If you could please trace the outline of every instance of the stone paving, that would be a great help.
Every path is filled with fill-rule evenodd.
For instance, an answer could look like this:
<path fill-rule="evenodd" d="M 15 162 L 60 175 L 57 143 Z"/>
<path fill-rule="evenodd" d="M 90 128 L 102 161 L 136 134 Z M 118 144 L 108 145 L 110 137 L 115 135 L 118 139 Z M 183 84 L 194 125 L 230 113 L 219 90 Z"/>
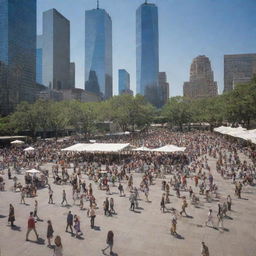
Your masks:
<path fill-rule="evenodd" d="M 215 229 L 204 226 L 209 208 L 213 208 L 214 220 L 217 226 L 217 201 L 208 204 L 202 195 L 200 198 L 200 204 L 198 209 L 189 203 L 187 212 L 192 218 L 178 217 L 177 231 L 180 236 L 176 238 L 170 235 L 171 213 L 160 213 L 160 202 L 162 194 L 161 187 L 161 179 L 156 180 L 154 185 L 150 187 L 149 198 L 151 202 L 146 202 L 144 194 L 140 193 L 139 209 L 135 212 L 129 211 L 129 194 L 126 189 L 126 197 L 119 197 L 117 187 L 111 187 L 112 195 L 107 197 L 113 197 L 115 201 L 115 209 L 118 213 L 112 217 L 106 217 L 103 213 L 102 205 L 106 195 L 104 191 L 98 190 L 97 185 L 93 183 L 93 190 L 99 207 L 96 211 L 97 216 L 95 222 L 96 230 L 90 229 L 90 221 L 85 211 L 81 211 L 77 205 L 73 205 L 71 186 L 67 185 L 60 186 L 52 184 L 52 178 L 48 179 L 54 192 L 53 198 L 55 205 L 48 205 L 48 188 L 39 190 L 36 198 L 39 202 L 38 215 L 42 220 L 37 223 L 37 230 L 41 238 L 39 243 L 35 243 L 35 235 L 31 232 L 30 237 L 31 241 L 25 241 L 28 213 L 34 209 L 34 198 L 26 198 L 27 206 L 20 204 L 20 194 L 10 191 L 14 181 L 9 181 L 5 174 L 6 186 L 6 192 L 0 192 L 0 256 L 39 256 L 52 255 L 53 251 L 47 247 L 46 232 L 48 219 L 52 220 L 55 235 L 59 234 L 63 240 L 64 256 L 96 256 L 103 255 L 101 249 L 105 247 L 106 236 L 109 229 L 114 231 L 114 255 L 125 256 L 195 256 L 200 255 L 201 241 L 205 241 L 209 248 L 211 256 L 256 256 L 256 223 L 255 219 L 256 207 L 256 192 L 255 188 L 247 186 L 242 194 L 243 199 L 236 199 L 234 195 L 234 186 L 230 180 L 223 180 L 220 175 L 213 171 L 215 181 L 223 198 L 230 194 L 233 200 L 233 211 L 228 215 L 232 218 L 224 220 L 224 230 Z M 80 216 L 83 237 L 78 239 L 65 232 L 66 217 L 69 210 Z M 17 225 L 15 229 L 11 229 L 7 222 L 8 217 L 9 203 L 14 204 L 16 220 L 15 224 Z M 176 197 L 175 192 L 171 190 L 170 204 L 167 204 L 167 208 L 173 207 L 179 210 L 181 209 L 182 200 Z M 61 207 L 62 189 L 66 189 L 69 207 Z M 140 184 L 141 174 L 133 174 L 135 186 Z M 209 164 L 214 171 L 215 159 L 210 159 Z M 24 184 L 24 175 L 18 175 L 18 179 Z M 180 194 L 188 196 L 188 191 Z M 89 203 L 85 201 L 85 207 L 88 208 Z M 84 176 L 88 185 L 88 178 Z M 194 190 L 197 194 L 199 190 Z M 107 250 L 105 255 L 109 255 Z M 192 184 L 191 180 L 187 181 Z"/>

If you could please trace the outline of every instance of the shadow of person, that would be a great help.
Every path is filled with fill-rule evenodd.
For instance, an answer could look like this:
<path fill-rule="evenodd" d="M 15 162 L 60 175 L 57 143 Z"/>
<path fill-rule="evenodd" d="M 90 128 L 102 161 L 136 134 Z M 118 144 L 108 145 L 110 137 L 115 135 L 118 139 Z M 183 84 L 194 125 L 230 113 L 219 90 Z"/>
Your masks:
<path fill-rule="evenodd" d="M 96 231 L 101 231 L 100 226 L 94 226 L 93 230 L 94 229 Z"/>
<path fill-rule="evenodd" d="M 21 227 L 19 226 L 14 225 L 14 226 L 11 227 L 11 229 L 15 231 L 19 231 L 20 232 L 21 231 Z"/>

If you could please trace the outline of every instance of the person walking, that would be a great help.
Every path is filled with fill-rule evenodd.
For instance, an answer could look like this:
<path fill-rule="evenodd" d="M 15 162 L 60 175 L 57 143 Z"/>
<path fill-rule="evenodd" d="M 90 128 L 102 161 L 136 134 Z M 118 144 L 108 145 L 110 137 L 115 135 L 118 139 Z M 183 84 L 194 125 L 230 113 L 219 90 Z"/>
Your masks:
<path fill-rule="evenodd" d="M 76 215 L 74 215 L 74 228 L 76 232 L 76 237 L 80 237 L 78 236 L 82 235 L 82 233 L 80 227 L 80 221 L 78 216 Z"/>
<path fill-rule="evenodd" d="M 21 203 L 26 204 L 25 199 L 25 190 L 23 187 L 21 190 L 21 202 L 19 203 L 23 204 Z"/>
<path fill-rule="evenodd" d="M 11 223 L 11 227 L 14 227 L 15 216 L 14 209 L 13 205 L 11 203 L 9 206 L 9 213 L 8 222 Z"/>
<path fill-rule="evenodd" d="M 112 198 L 110 198 L 110 210 L 111 214 L 115 214 L 116 213 L 114 209 L 114 199 Z"/>
<path fill-rule="evenodd" d="M 181 210 L 180 214 L 181 216 L 184 212 L 187 217 L 186 209 L 188 205 L 185 197 L 184 197 L 182 205 L 182 212 Z"/>
<path fill-rule="evenodd" d="M 114 241 L 114 235 L 113 231 L 109 230 L 111 231 L 108 231 L 106 242 L 107 243 L 107 247 L 104 249 L 102 249 L 102 253 L 104 253 L 106 249 L 110 248 L 110 255 L 113 254 L 113 250 L 112 252 Z"/>
<path fill-rule="evenodd" d="M 171 222 L 172 222 L 171 230 L 171 234 L 173 235 L 177 235 L 176 229 L 177 227 L 177 218 L 175 213 L 174 211 L 172 218 Z"/>
<path fill-rule="evenodd" d="M 39 218 L 37 214 L 38 210 L 38 201 L 36 200 L 35 199 L 34 210 L 33 216 L 37 218 L 38 221 L 39 219 Z"/>
<path fill-rule="evenodd" d="M 54 240 L 55 244 L 54 252 L 53 256 L 63 256 L 63 248 L 61 240 L 61 237 L 60 236 L 56 236 L 55 241 Z"/>
<path fill-rule="evenodd" d="M 61 204 L 62 206 L 65 201 L 66 205 L 68 204 L 66 197 L 66 193 L 64 189 L 62 195 L 62 200 Z"/>
<path fill-rule="evenodd" d="M 88 214 L 90 218 L 90 222 L 92 230 L 94 228 L 94 224 L 96 216 L 96 213 L 93 207 L 90 207 L 89 212 L 89 214 Z"/>
<path fill-rule="evenodd" d="M 109 201 L 107 196 L 106 199 L 103 204 L 104 210 L 104 215 L 107 215 L 107 213 L 109 217 L 111 214 L 109 210 Z"/>
<path fill-rule="evenodd" d="M 165 194 L 163 194 L 161 199 L 160 206 L 160 211 L 164 213 L 165 211 Z"/>
<path fill-rule="evenodd" d="M 48 204 L 53 204 L 53 191 L 49 186 L 49 197 Z"/>
<path fill-rule="evenodd" d="M 130 210 L 134 211 L 135 207 L 135 197 L 133 193 L 130 195 L 129 202 L 130 200 Z"/>
<path fill-rule="evenodd" d="M 53 229 L 52 224 L 50 220 L 48 220 L 47 223 L 48 224 L 47 229 L 47 233 L 48 247 L 49 247 L 53 246 L 51 244 L 51 240 L 53 237 L 54 230 Z"/>
<path fill-rule="evenodd" d="M 210 222 L 213 228 L 214 226 L 213 222 L 212 209 L 209 209 L 207 221 L 205 222 L 205 226 L 209 226 L 208 225 Z"/>
<path fill-rule="evenodd" d="M 68 232 L 68 228 L 70 228 L 72 236 L 73 234 L 73 227 L 72 229 L 73 223 L 73 216 L 71 212 L 70 210 L 67 216 L 67 221 L 66 232 Z"/>
<path fill-rule="evenodd" d="M 227 203 L 228 211 L 231 211 L 232 201 L 231 197 L 229 194 L 227 197 Z"/>
<path fill-rule="evenodd" d="M 206 246 L 204 242 L 202 242 L 201 251 L 201 256 L 210 256 L 208 247 Z"/>
<path fill-rule="evenodd" d="M 26 235 L 26 241 L 30 240 L 28 238 L 29 233 L 33 230 L 34 231 L 38 241 L 39 238 L 38 233 L 37 233 L 35 225 L 36 222 L 33 216 L 33 212 L 30 212 L 30 215 L 28 219 L 28 227 Z"/>

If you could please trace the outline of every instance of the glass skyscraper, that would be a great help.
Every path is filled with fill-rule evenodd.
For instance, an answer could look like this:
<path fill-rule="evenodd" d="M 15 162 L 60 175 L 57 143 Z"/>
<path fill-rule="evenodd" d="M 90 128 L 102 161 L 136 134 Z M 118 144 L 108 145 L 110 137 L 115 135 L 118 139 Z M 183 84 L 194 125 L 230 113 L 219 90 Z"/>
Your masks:
<path fill-rule="evenodd" d="M 136 14 L 136 67 L 137 85 L 136 89 L 138 94 L 144 95 L 148 101 L 156 106 L 160 106 L 161 104 L 159 101 L 159 84 L 158 80 L 159 68 L 159 43 L 158 20 L 158 10 L 156 5 L 146 2 L 137 9 Z"/>
<path fill-rule="evenodd" d="M 0 87 L 0 113 L 5 115 L 11 112 L 19 102 L 24 101 L 33 102 L 35 94 L 36 68 L 36 0 L 0 0 L 0 61 L 5 68 L 6 72 L 6 76 L 5 83 L 1 82 Z"/>
<path fill-rule="evenodd" d="M 128 91 L 129 89 L 130 91 L 130 74 L 124 69 L 119 69 L 118 73 L 119 77 L 119 84 L 118 88 L 119 92 L 119 95 Z"/>
<path fill-rule="evenodd" d="M 42 59 L 43 55 L 41 54 L 43 54 L 42 45 L 42 35 L 38 35 L 40 36 L 37 36 L 37 41 L 36 58 L 36 81 L 38 84 L 42 84 Z"/>
<path fill-rule="evenodd" d="M 70 74 L 70 22 L 60 13 L 55 9 L 51 9 L 44 12 L 43 15 L 43 54 L 42 62 L 43 84 L 51 89 L 66 89 L 70 88 Z"/>
<path fill-rule="evenodd" d="M 112 74 L 112 23 L 111 18 L 107 12 L 103 9 L 96 8 L 85 12 L 85 90 L 95 93 L 105 99 L 112 97 L 113 91 L 112 85 L 113 81 Z"/>

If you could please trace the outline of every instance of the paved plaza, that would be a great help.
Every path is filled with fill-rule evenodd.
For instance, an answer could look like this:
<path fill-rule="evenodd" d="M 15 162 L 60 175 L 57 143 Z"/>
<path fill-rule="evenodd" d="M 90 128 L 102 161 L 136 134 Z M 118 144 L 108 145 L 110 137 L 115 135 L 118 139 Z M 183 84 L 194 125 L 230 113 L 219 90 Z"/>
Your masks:
<path fill-rule="evenodd" d="M 217 200 L 211 203 L 206 203 L 204 196 L 200 196 L 200 205 L 196 208 L 189 203 L 187 210 L 189 217 L 178 217 L 177 231 L 180 236 L 174 237 L 170 235 L 171 213 L 160 213 L 161 187 L 162 179 L 156 179 L 153 186 L 150 186 L 149 197 L 150 202 L 146 202 L 144 193 L 140 193 L 139 208 L 134 212 L 129 210 L 129 192 L 125 183 L 124 185 L 126 197 L 119 197 L 117 187 L 111 187 L 110 191 L 115 201 L 115 209 L 118 214 L 111 217 L 104 216 L 102 204 L 106 196 L 105 191 L 100 191 L 97 185 L 92 182 L 95 196 L 99 207 L 96 211 L 95 229 L 90 229 L 90 221 L 85 210 L 80 210 L 78 205 L 73 205 L 71 185 L 53 185 L 51 175 L 49 180 L 54 192 L 53 198 L 55 205 L 48 205 L 48 188 L 39 190 L 36 198 L 39 202 L 38 215 L 42 220 L 37 222 L 37 230 L 41 239 L 37 244 L 35 235 L 31 232 L 29 241 L 25 241 L 28 212 L 33 211 L 35 198 L 26 198 L 27 205 L 20 205 L 20 194 L 11 191 L 13 181 L 6 178 L 6 191 L 0 193 L 0 240 L 1 256 L 39 256 L 52 255 L 53 251 L 47 247 L 46 233 L 47 227 L 47 220 L 51 219 L 55 235 L 59 234 L 62 239 L 65 256 L 75 255 L 80 256 L 85 255 L 94 256 L 103 255 L 101 249 L 105 247 L 106 236 L 109 229 L 114 231 L 114 255 L 128 256 L 132 255 L 137 256 L 177 255 L 184 256 L 200 255 L 201 241 L 205 241 L 209 248 L 210 255 L 223 256 L 254 256 L 256 249 L 256 223 L 255 219 L 256 205 L 256 191 L 254 187 L 246 186 L 243 191 L 241 200 L 234 197 L 234 186 L 230 180 L 225 180 L 217 173 L 213 171 L 215 181 L 218 185 L 220 193 L 220 203 L 229 193 L 233 200 L 232 212 L 227 213 L 230 218 L 224 220 L 224 229 L 216 229 L 204 226 L 209 208 L 213 209 L 215 217 L 214 221 L 217 225 Z M 80 216 L 83 235 L 80 239 L 76 238 L 65 232 L 67 214 L 69 210 Z M 16 218 L 16 226 L 13 230 L 7 223 L 9 202 L 14 205 Z M 171 189 L 170 204 L 167 204 L 167 208 L 181 209 L 182 200 L 176 197 L 175 192 Z M 66 189 L 69 207 L 61 207 L 62 189 Z M 141 179 L 141 174 L 133 173 L 135 186 L 139 186 Z M 214 171 L 216 160 L 209 158 L 209 164 Z M 19 181 L 23 182 L 23 175 L 18 175 Z M 86 202 L 84 206 L 88 209 L 90 203 Z M 188 196 L 188 191 L 180 194 Z M 50 164 L 44 167 L 50 169 Z M 86 182 L 90 182 L 85 175 Z M 187 181 L 192 184 L 191 180 Z"/>

